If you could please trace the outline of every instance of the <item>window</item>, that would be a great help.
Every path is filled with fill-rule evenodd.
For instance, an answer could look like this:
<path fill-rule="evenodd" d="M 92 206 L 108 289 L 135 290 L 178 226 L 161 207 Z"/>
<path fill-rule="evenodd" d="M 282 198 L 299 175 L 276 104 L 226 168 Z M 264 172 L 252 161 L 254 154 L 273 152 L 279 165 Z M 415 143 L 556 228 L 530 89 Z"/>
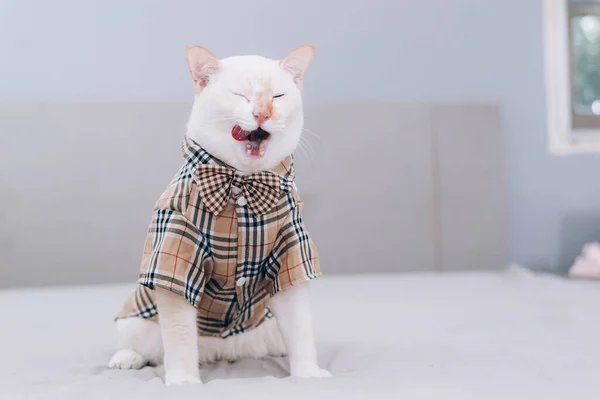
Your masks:
<path fill-rule="evenodd" d="M 546 16 L 546 80 L 548 91 L 549 142 L 551 151 L 557 153 L 565 153 L 581 151 L 600 151 L 600 0 L 546 0 L 545 12 Z"/>

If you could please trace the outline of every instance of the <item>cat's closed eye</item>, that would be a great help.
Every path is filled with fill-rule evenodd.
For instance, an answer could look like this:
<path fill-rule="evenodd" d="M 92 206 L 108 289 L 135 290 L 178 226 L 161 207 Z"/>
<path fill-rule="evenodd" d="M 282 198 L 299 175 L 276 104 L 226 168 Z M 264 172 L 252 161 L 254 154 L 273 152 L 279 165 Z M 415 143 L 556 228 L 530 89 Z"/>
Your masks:
<path fill-rule="evenodd" d="M 242 94 L 234 92 L 231 93 L 237 96 L 245 98 L 249 103 L 250 99 L 246 96 Z"/>
<path fill-rule="evenodd" d="M 280 94 L 273 96 L 273 99 L 280 98 L 284 96 L 286 94 Z"/>

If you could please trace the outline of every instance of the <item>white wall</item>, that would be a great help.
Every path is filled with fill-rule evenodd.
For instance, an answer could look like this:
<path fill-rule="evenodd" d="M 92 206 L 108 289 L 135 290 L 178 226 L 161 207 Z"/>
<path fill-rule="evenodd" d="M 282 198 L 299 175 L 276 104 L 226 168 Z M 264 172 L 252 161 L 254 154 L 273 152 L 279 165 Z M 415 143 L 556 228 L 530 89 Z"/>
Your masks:
<path fill-rule="evenodd" d="M 183 47 L 188 44 L 203 44 L 219 56 L 244 53 L 257 53 L 272 57 L 282 57 L 294 46 L 308 42 L 317 44 L 318 54 L 306 82 L 308 100 L 455 100 L 499 102 L 502 106 L 508 166 L 509 252 L 512 260 L 537 268 L 558 269 L 566 266 L 583 241 L 600 237 L 600 187 L 595 183 L 600 161 L 594 156 L 553 157 L 547 153 L 545 97 L 542 40 L 542 0 L 329 0 L 283 1 L 279 0 L 229 1 L 64 1 L 2 0 L 0 4 L 0 100 L 29 100 L 186 101 L 190 99 L 191 90 L 183 55 Z"/>
<path fill-rule="evenodd" d="M 0 64 L 0 99 L 173 101 L 190 99 L 191 91 L 183 50 L 186 44 L 202 44 L 220 57 L 239 54 L 255 53 L 274 58 L 284 56 L 296 46 L 305 43 L 317 43 L 318 55 L 308 78 L 306 98 L 319 100 L 478 99 L 497 100 L 499 91 L 506 86 L 505 76 L 520 69 L 518 63 L 509 63 L 506 56 L 512 53 L 511 41 L 533 41 L 530 34 L 521 39 L 519 25 L 536 20 L 537 7 L 526 6 L 513 10 L 518 1 L 452 0 L 372 0 L 307 0 L 294 2 L 275 0 L 234 1 L 166 0 L 114 0 L 98 1 L 58 0 L 52 1 L 2 0 L 0 11 L 0 44 L 2 60 Z M 514 29 L 514 34 L 507 30 L 509 18 Z M 502 65 L 502 77 L 497 76 Z"/>

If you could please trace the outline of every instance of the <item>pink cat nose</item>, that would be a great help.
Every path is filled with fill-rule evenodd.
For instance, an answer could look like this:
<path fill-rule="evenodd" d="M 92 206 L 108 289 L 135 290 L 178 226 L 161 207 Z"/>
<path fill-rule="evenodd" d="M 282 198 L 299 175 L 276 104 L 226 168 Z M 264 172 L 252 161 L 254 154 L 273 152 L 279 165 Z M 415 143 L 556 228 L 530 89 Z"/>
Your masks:
<path fill-rule="evenodd" d="M 271 117 L 270 113 L 262 111 L 260 111 L 254 113 L 254 117 L 257 122 L 259 126 L 261 125 L 267 120 Z"/>

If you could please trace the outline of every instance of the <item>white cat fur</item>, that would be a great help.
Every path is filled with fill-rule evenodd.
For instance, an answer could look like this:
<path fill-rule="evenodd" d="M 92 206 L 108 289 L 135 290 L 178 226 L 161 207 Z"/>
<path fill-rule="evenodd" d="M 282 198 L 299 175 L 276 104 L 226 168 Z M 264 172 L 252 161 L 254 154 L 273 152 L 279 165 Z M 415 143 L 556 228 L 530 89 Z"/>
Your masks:
<path fill-rule="evenodd" d="M 281 62 L 257 56 L 239 56 L 218 60 L 204 48 L 194 46 L 187 49 L 187 57 L 196 95 L 187 127 L 187 136 L 194 140 L 215 156 L 239 170 L 248 173 L 270 169 L 294 151 L 299 142 L 303 126 L 303 115 L 301 94 L 303 77 L 314 55 L 314 46 L 300 46 Z M 163 290 L 157 290 L 157 301 L 161 324 L 141 318 L 118 319 L 119 349 L 108 363 L 111 368 L 139 369 L 148 363 L 165 365 L 165 384 L 170 385 L 200 383 L 198 363 L 209 363 L 219 360 L 235 361 L 239 358 L 289 355 L 291 375 L 305 378 L 330 376 L 329 372 L 318 367 L 309 303 L 308 282 L 279 293 L 271 299 L 271 307 L 276 318 L 265 322 L 253 330 L 226 338 L 197 336 L 196 309 L 182 297 Z M 264 144 L 264 154 L 259 157 L 247 154 L 244 142 L 236 141 L 230 133 L 234 125 L 239 125 L 243 130 L 252 131 L 260 126 L 272 135 Z"/>

